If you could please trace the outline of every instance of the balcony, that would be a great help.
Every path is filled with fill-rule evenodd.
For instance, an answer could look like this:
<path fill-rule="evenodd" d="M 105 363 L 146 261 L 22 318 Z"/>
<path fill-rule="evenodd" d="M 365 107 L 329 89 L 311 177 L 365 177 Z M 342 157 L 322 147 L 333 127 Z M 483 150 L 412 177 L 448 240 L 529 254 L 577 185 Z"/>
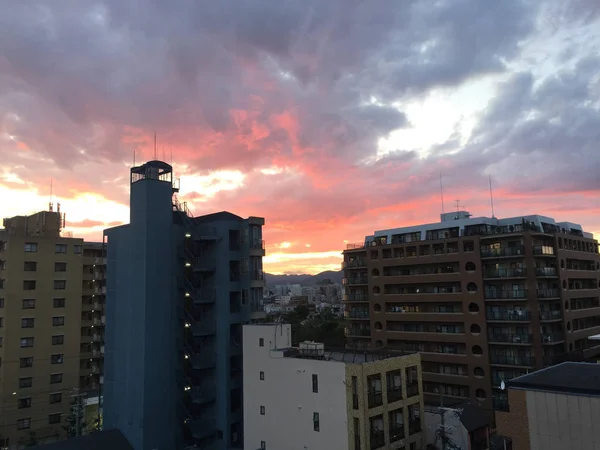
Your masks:
<path fill-rule="evenodd" d="M 409 435 L 412 435 L 418 433 L 422 431 L 421 423 L 419 419 L 415 419 L 417 420 L 411 420 L 409 423 Z"/>
<path fill-rule="evenodd" d="M 541 290 L 537 290 L 537 297 L 540 299 L 551 299 L 560 298 L 561 294 L 559 289 L 539 289 Z"/>
<path fill-rule="evenodd" d="M 510 299 L 523 300 L 527 300 L 528 290 L 488 290 L 490 289 L 484 291 L 484 298 L 494 300 L 506 300 Z"/>
<path fill-rule="evenodd" d="M 537 256 L 541 255 L 542 256 L 553 256 L 555 255 L 555 251 L 553 247 L 551 246 L 534 246 L 533 249 L 533 254 Z"/>
<path fill-rule="evenodd" d="M 211 304 L 215 302 L 216 296 L 216 289 L 202 289 L 196 291 L 193 295 L 193 300 L 194 304 Z"/>
<path fill-rule="evenodd" d="M 369 296 L 366 294 L 348 294 L 347 293 L 345 302 L 369 302 Z"/>
<path fill-rule="evenodd" d="M 361 276 L 359 277 L 355 277 L 345 278 L 342 280 L 344 285 L 352 286 L 353 285 L 364 285 L 368 284 L 368 277 L 366 276 Z"/>
<path fill-rule="evenodd" d="M 370 449 L 373 450 L 380 448 L 385 446 L 385 435 L 383 430 L 371 430 L 370 437 Z"/>
<path fill-rule="evenodd" d="M 265 241 L 260 239 L 254 239 L 250 240 L 249 245 L 250 255 L 255 256 L 265 256 Z"/>
<path fill-rule="evenodd" d="M 264 274 L 263 270 L 255 269 L 251 271 L 250 272 L 250 280 L 253 282 L 264 283 L 265 277 L 264 279 Z"/>
<path fill-rule="evenodd" d="M 366 260 L 358 259 L 356 260 L 348 261 L 344 261 L 341 266 L 343 268 L 341 269 L 361 268 L 366 268 L 367 266 Z"/>
<path fill-rule="evenodd" d="M 557 272 L 555 267 L 536 267 L 535 269 L 535 273 L 536 277 L 555 277 L 557 276 Z"/>
<path fill-rule="evenodd" d="M 216 389 L 214 385 L 206 385 L 208 386 L 196 387 L 192 387 L 190 391 L 190 395 L 193 402 L 197 404 L 209 403 L 216 399 Z"/>
<path fill-rule="evenodd" d="M 190 422 L 190 430 L 196 439 L 202 439 L 216 434 L 216 419 L 201 419 Z"/>
<path fill-rule="evenodd" d="M 561 320 L 562 318 L 562 311 L 558 310 L 554 310 L 552 311 L 541 311 L 540 314 L 540 320 L 545 321 Z"/>
<path fill-rule="evenodd" d="M 388 403 L 398 401 L 402 399 L 402 386 L 392 386 L 394 387 L 389 387 L 387 391 L 387 399 Z"/>
<path fill-rule="evenodd" d="M 346 328 L 346 334 L 347 336 L 358 337 L 370 337 L 371 335 L 370 329 L 349 328 Z"/>
<path fill-rule="evenodd" d="M 534 358 L 530 356 L 503 355 L 492 353 L 490 356 L 490 363 L 492 364 L 501 365 L 514 366 L 535 367 Z"/>
<path fill-rule="evenodd" d="M 526 277 L 526 269 L 522 268 L 507 268 L 503 269 L 486 269 L 484 272 L 484 278 L 522 278 Z"/>
<path fill-rule="evenodd" d="M 212 335 L 216 333 L 216 321 L 213 319 L 206 319 L 202 320 L 196 321 L 192 324 L 192 331 L 194 336 L 203 336 Z"/>
<path fill-rule="evenodd" d="M 511 310 L 507 309 L 505 310 L 489 310 L 486 312 L 487 320 L 490 321 L 506 321 L 511 322 L 513 321 L 518 322 L 522 321 L 526 322 L 531 320 L 530 311 L 518 310 Z"/>
<path fill-rule="evenodd" d="M 549 344 L 560 343 L 564 342 L 565 338 L 564 333 L 562 332 L 554 332 L 550 333 L 542 333 L 542 343 L 545 344 Z"/>
<path fill-rule="evenodd" d="M 491 333 L 488 337 L 488 341 L 491 343 L 499 343 L 522 344 L 528 344 L 532 343 L 533 338 L 532 334 L 520 334 L 498 333 Z"/>
<path fill-rule="evenodd" d="M 368 408 L 372 408 L 383 405 L 383 401 L 382 392 L 380 391 L 370 391 L 368 394 Z"/>
<path fill-rule="evenodd" d="M 214 255 L 206 255 L 201 257 L 195 257 L 191 258 L 191 261 L 187 263 L 191 265 L 192 269 L 196 272 L 211 272 L 215 271 L 216 267 L 216 259 Z"/>
<path fill-rule="evenodd" d="M 406 388 L 407 390 L 407 398 L 420 395 L 419 394 L 419 389 L 417 380 L 412 382 L 407 382 Z"/>
<path fill-rule="evenodd" d="M 403 424 L 396 424 L 390 423 L 390 428 L 389 432 L 390 442 L 394 442 L 405 438 L 405 428 Z"/>
<path fill-rule="evenodd" d="M 193 368 L 198 370 L 210 368 L 216 366 L 216 354 L 213 352 L 200 352 L 202 353 L 192 354 L 190 358 L 191 362 Z"/>
<path fill-rule="evenodd" d="M 357 319 L 369 319 L 370 317 L 369 312 L 367 311 L 361 311 L 351 310 L 347 312 L 346 318 Z"/>
<path fill-rule="evenodd" d="M 481 248 L 481 258 L 494 258 L 523 256 L 525 255 L 524 246 L 517 246 L 515 247 L 505 247 L 497 249 L 489 249 Z"/>

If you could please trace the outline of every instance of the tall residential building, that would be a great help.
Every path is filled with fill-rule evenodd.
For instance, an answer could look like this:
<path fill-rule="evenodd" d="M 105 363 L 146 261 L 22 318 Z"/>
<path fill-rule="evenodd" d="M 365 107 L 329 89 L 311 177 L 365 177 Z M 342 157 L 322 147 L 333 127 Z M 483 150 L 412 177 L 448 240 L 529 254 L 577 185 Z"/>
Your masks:
<path fill-rule="evenodd" d="M 466 212 L 441 214 L 442 222 L 375 232 L 362 243 L 350 245 L 344 253 L 345 299 L 348 320 L 347 337 L 351 343 L 422 354 L 426 402 L 438 403 L 441 394 L 448 405 L 469 397 L 490 409 L 506 409 L 506 393 L 500 389 L 501 383 L 531 371 L 569 359 L 584 360 L 600 354 L 600 343 L 586 339 L 600 332 L 600 263 L 597 241 L 579 225 L 537 215 L 503 219 L 491 218 L 473 218 Z"/>
<path fill-rule="evenodd" d="M 316 342 L 304 342 L 297 348 L 292 347 L 291 325 L 287 324 L 258 324 L 244 326 L 244 421 L 245 427 L 244 448 L 251 450 L 291 449 L 332 450 L 388 449 L 423 450 L 424 407 L 422 394 L 421 359 L 419 354 L 395 357 L 379 352 L 333 351 Z"/>
<path fill-rule="evenodd" d="M 61 236 L 64 217 L 60 212 L 50 210 L 27 216 L 19 216 L 4 220 L 4 229 L 0 229 L 0 448 L 19 448 L 25 444 L 59 439 L 64 437 L 64 418 L 70 408 L 70 391 L 79 386 L 82 282 L 82 266 L 83 240 Z"/>
<path fill-rule="evenodd" d="M 152 161 L 131 169 L 130 224 L 106 230 L 107 246 L 107 280 L 103 417 L 105 429 L 118 428 L 136 450 L 157 449 L 178 449 L 193 445 L 203 448 L 230 449 L 242 446 L 242 324 L 262 315 L 264 243 L 262 239 L 263 218 L 251 217 L 247 219 L 225 212 L 194 218 L 173 195 L 179 190 L 170 165 L 159 161 Z"/>

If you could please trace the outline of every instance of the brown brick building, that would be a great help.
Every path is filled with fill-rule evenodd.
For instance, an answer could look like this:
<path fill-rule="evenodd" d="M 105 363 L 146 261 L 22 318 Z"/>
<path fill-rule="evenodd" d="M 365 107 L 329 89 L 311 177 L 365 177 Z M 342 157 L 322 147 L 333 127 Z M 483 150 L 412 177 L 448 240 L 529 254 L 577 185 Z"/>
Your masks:
<path fill-rule="evenodd" d="M 442 396 L 446 405 L 470 398 L 479 402 L 484 408 L 501 410 L 507 407 L 506 392 L 499 390 L 501 382 L 567 359 L 583 360 L 600 354 L 600 344 L 586 338 L 600 332 L 600 262 L 597 242 L 577 224 L 566 222 L 558 223 L 547 217 L 536 215 L 504 219 L 471 217 L 466 211 L 443 214 L 439 223 L 380 231 L 366 238 L 364 243 L 347 245 L 343 261 L 348 342 L 354 346 L 383 347 L 405 353 L 422 353 L 425 400 L 437 404 Z"/>

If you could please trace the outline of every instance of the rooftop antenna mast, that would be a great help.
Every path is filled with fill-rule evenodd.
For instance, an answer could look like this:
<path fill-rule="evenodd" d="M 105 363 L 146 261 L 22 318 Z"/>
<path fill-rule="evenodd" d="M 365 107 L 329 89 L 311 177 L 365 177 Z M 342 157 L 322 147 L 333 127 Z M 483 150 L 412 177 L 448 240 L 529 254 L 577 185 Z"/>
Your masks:
<path fill-rule="evenodd" d="M 494 210 L 493 191 L 492 186 L 492 182 L 491 175 L 489 175 L 489 182 L 490 198 L 491 206 L 492 218 L 495 218 Z"/>
<path fill-rule="evenodd" d="M 49 211 L 52 212 L 53 212 L 53 180 L 51 177 L 50 182 L 50 194 L 49 207 Z"/>
<path fill-rule="evenodd" d="M 440 171 L 440 188 L 441 198 L 442 214 L 446 213 L 445 212 L 444 205 L 443 186 L 442 174 Z"/>
<path fill-rule="evenodd" d="M 461 200 L 457 199 L 453 201 L 456 203 L 456 211 L 457 213 L 460 212 L 460 201 Z"/>
<path fill-rule="evenodd" d="M 154 160 L 158 159 L 157 158 L 157 136 L 155 131 L 154 133 Z"/>
<path fill-rule="evenodd" d="M 136 159 L 136 151 L 134 148 L 133 153 L 133 167 L 135 167 Z"/>

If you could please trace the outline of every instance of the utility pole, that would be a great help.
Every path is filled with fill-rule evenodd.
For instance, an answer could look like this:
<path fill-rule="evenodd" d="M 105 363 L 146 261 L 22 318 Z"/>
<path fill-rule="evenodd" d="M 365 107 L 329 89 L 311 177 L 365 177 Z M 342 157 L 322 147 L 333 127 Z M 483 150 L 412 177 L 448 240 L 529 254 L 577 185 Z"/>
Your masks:
<path fill-rule="evenodd" d="M 74 424 L 75 432 L 75 436 L 82 436 L 82 427 L 84 415 L 84 409 L 83 400 L 87 394 L 85 393 L 80 393 L 78 387 L 75 387 L 72 391 L 71 398 L 73 398 L 72 407 L 71 407 L 75 422 Z"/>

